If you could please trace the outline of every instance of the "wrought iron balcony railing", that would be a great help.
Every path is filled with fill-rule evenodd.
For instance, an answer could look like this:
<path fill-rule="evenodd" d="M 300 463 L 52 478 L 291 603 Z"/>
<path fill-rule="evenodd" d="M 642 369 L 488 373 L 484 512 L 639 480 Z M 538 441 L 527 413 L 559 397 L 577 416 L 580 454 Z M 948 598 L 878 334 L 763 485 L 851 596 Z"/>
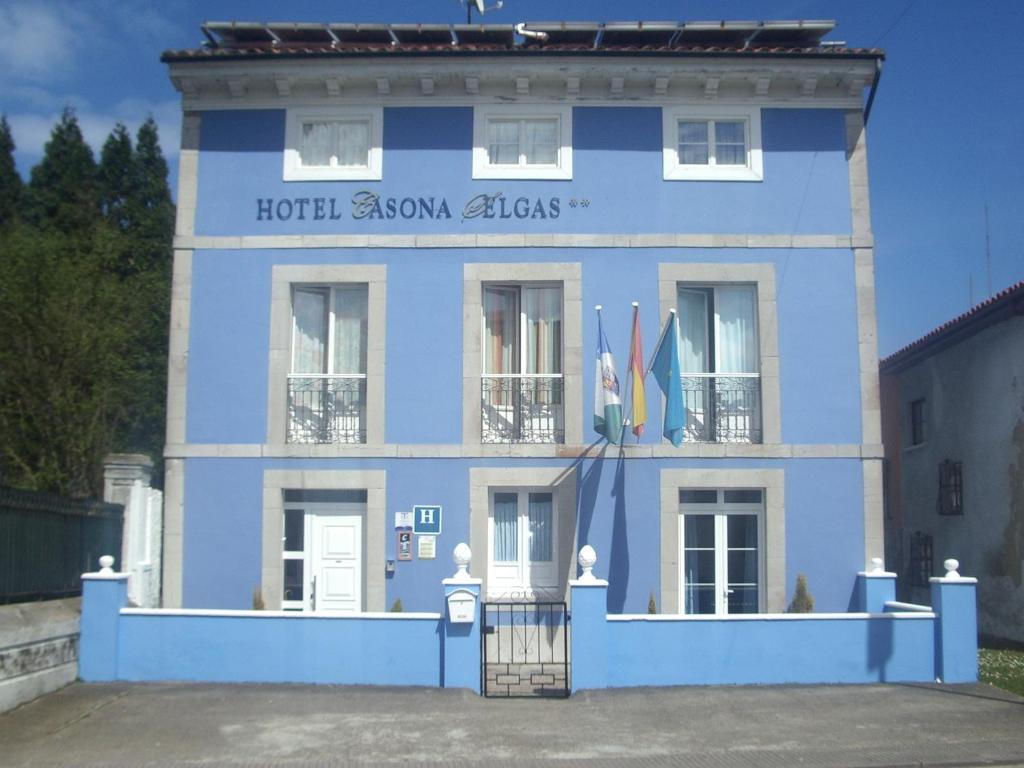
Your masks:
<path fill-rule="evenodd" d="M 762 443 L 761 387 L 760 374 L 730 374 L 708 373 L 704 374 L 686 374 L 682 376 L 685 414 L 684 440 L 702 442 Z"/>
<path fill-rule="evenodd" d="M 317 444 L 366 443 L 366 376 L 360 374 L 340 375 L 295 374 L 288 377 L 288 418 L 287 439 L 289 443 Z"/>
<path fill-rule="evenodd" d="M 532 375 L 510 374 L 506 375 L 484 375 L 481 379 L 482 427 L 481 440 L 485 443 L 564 443 L 564 420 L 563 381 L 560 374 L 536 376 Z"/>

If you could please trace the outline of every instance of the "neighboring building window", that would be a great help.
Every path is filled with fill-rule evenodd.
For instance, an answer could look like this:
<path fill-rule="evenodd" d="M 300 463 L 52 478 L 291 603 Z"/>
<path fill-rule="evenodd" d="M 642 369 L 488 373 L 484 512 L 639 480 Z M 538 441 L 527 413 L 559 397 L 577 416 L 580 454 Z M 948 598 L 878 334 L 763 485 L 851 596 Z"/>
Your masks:
<path fill-rule="evenodd" d="M 918 531 L 911 535 L 908 576 L 908 581 L 912 586 L 925 587 L 929 585 L 929 580 L 933 572 L 933 545 L 932 536 Z"/>
<path fill-rule="evenodd" d="M 342 115 L 308 110 L 289 110 L 287 119 L 284 170 L 284 180 L 351 179 L 380 179 L 382 172 L 382 111 L 378 109 L 355 112 L 346 112 Z"/>
<path fill-rule="evenodd" d="M 473 177 L 499 179 L 531 178 L 536 179 L 572 179 L 571 118 L 571 107 L 521 107 L 506 109 L 478 107 L 474 113 Z"/>
<path fill-rule="evenodd" d="M 682 593 L 682 612 L 686 614 L 726 614 L 757 613 L 761 610 L 763 587 L 763 539 L 764 491 L 760 489 L 684 489 L 679 492 L 681 523 L 680 529 L 682 574 L 680 582 Z"/>
<path fill-rule="evenodd" d="M 495 490 L 491 492 L 489 528 L 488 595 L 512 599 L 530 600 L 542 596 L 561 595 L 558 585 L 557 553 L 558 547 L 554 508 L 554 494 L 550 491 L 514 490 Z"/>
<path fill-rule="evenodd" d="M 680 108 L 663 110 L 663 170 L 665 180 L 723 180 L 756 181 L 763 179 L 763 167 L 760 130 L 760 110 L 722 108 L 710 111 L 704 108 Z"/>
<path fill-rule="evenodd" d="M 962 515 L 964 511 L 963 506 L 963 490 L 962 463 L 946 460 L 939 464 L 938 513 L 942 515 Z"/>
<path fill-rule="evenodd" d="M 760 443 L 762 439 L 761 398 L 756 286 L 739 284 L 706 286 L 683 283 L 678 285 L 678 302 L 685 415 L 684 439 L 691 441 Z"/>
<path fill-rule="evenodd" d="M 926 402 L 924 398 L 915 400 L 910 403 L 910 427 L 911 445 L 916 446 L 924 443 L 926 438 L 926 427 L 925 408 Z"/>
<path fill-rule="evenodd" d="M 562 286 L 558 285 L 489 285 L 483 285 L 483 337 L 481 383 L 482 443 L 562 443 L 564 438 Z"/>
<path fill-rule="evenodd" d="M 288 410 L 287 441 L 291 443 L 366 443 L 367 303 L 367 287 L 364 283 L 331 287 L 294 286 L 292 297 L 293 315 L 291 357 L 291 371 L 288 377 Z"/>

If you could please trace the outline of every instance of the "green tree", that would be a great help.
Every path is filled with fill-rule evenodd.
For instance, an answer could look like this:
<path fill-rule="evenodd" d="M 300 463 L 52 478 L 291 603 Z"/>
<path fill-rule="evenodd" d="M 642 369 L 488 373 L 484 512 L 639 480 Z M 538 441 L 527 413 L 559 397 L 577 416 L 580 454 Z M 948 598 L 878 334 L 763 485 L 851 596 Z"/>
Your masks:
<path fill-rule="evenodd" d="M 159 143 L 158 129 L 151 115 L 140 127 L 137 134 L 134 158 L 135 176 L 134 193 L 130 210 L 130 220 L 133 232 L 140 239 L 151 244 L 156 250 L 152 255 L 156 261 L 170 262 L 170 250 L 174 229 L 175 209 L 168 184 L 168 167 Z"/>
<path fill-rule="evenodd" d="M 129 227 L 128 209 L 134 196 L 135 188 L 135 162 L 131 137 L 123 124 L 117 123 L 103 146 L 97 173 L 97 184 L 100 208 L 106 221 L 117 230 L 125 232 Z"/>
<path fill-rule="evenodd" d="M 92 151 L 85 142 L 73 110 L 66 108 L 46 144 L 42 161 L 32 169 L 27 192 L 27 219 L 41 229 L 58 231 L 77 239 L 91 236 L 100 218 L 100 212 L 96 178 L 96 166 Z"/>
<path fill-rule="evenodd" d="M 130 372 L 126 363 L 130 358 L 130 332 L 125 322 L 126 294 L 119 280 L 104 270 L 97 254 L 68 245 L 68 236 L 56 230 L 40 231 L 28 225 L 15 223 L 0 241 L 0 348 L 0 459 L 5 484 L 75 496 L 98 496 L 102 493 L 101 464 L 103 456 L 116 446 L 116 437 L 132 389 Z"/>
<path fill-rule="evenodd" d="M 23 189 L 23 182 L 17 171 L 14 158 L 15 143 L 6 116 L 0 115 L 0 228 L 12 221 L 16 216 L 20 208 Z"/>

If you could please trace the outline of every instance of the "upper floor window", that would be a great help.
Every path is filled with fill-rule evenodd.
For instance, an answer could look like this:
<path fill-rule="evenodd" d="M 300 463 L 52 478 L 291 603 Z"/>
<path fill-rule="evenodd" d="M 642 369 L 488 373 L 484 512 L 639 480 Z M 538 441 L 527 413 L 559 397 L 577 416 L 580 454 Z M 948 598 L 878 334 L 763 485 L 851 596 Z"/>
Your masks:
<path fill-rule="evenodd" d="M 510 179 L 522 178 L 545 179 L 572 179 L 571 134 L 571 107 L 526 107 L 520 106 L 512 108 L 477 107 L 474 112 L 473 178 Z"/>
<path fill-rule="evenodd" d="M 293 313 L 291 371 L 288 377 L 288 412 L 287 441 L 293 443 L 366 443 L 367 304 L 367 285 L 355 284 L 331 287 L 294 286 L 292 299 Z"/>
<path fill-rule="evenodd" d="M 664 178 L 668 180 L 736 180 L 757 181 L 763 179 L 763 169 L 760 130 L 760 111 L 756 109 L 721 108 L 710 111 L 705 108 L 681 108 L 663 110 L 663 142 Z"/>
<path fill-rule="evenodd" d="M 910 434 L 910 445 L 915 446 L 925 443 L 926 436 L 925 399 L 921 398 L 911 402 L 909 406 Z"/>
<path fill-rule="evenodd" d="M 557 285 L 506 285 L 483 286 L 483 332 L 484 336 L 481 381 L 482 442 L 560 443 L 564 441 L 562 287 Z"/>
<path fill-rule="evenodd" d="M 309 110 L 289 110 L 287 119 L 284 170 L 284 180 L 351 179 L 380 179 L 382 175 L 382 111 L 378 108 L 340 113 Z"/>
<path fill-rule="evenodd" d="M 962 463 L 958 461 L 945 460 L 939 464 L 939 482 L 937 508 L 939 514 L 946 515 L 963 515 L 964 511 L 963 498 L 963 482 Z"/>
<path fill-rule="evenodd" d="M 761 404 L 757 296 L 756 286 L 740 284 L 718 285 L 699 285 L 682 283 L 677 286 L 680 327 L 680 350 L 686 420 L 684 427 L 684 439 L 693 441 L 758 443 L 762 441 Z"/>

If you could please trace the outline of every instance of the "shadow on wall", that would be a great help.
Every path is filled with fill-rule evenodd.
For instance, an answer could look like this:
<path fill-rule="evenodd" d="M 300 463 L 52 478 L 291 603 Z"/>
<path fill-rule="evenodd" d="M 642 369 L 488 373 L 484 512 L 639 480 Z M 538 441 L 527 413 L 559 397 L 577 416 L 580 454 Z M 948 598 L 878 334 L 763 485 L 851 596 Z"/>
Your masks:
<path fill-rule="evenodd" d="M 878 680 L 882 682 L 888 682 L 887 668 L 894 651 L 894 622 L 889 620 L 877 620 L 867 622 L 868 642 L 868 668 L 873 671 L 877 670 Z"/>
<path fill-rule="evenodd" d="M 612 494 L 614 500 L 612 538 L 609 561 L 609 571 L 608 612 L 613 613 L 622 613 L 626 599 L 630 569 L 629 545 L 627 536 L 626 515 L 625 460 L 620 446 L 615 469 Z"/>

